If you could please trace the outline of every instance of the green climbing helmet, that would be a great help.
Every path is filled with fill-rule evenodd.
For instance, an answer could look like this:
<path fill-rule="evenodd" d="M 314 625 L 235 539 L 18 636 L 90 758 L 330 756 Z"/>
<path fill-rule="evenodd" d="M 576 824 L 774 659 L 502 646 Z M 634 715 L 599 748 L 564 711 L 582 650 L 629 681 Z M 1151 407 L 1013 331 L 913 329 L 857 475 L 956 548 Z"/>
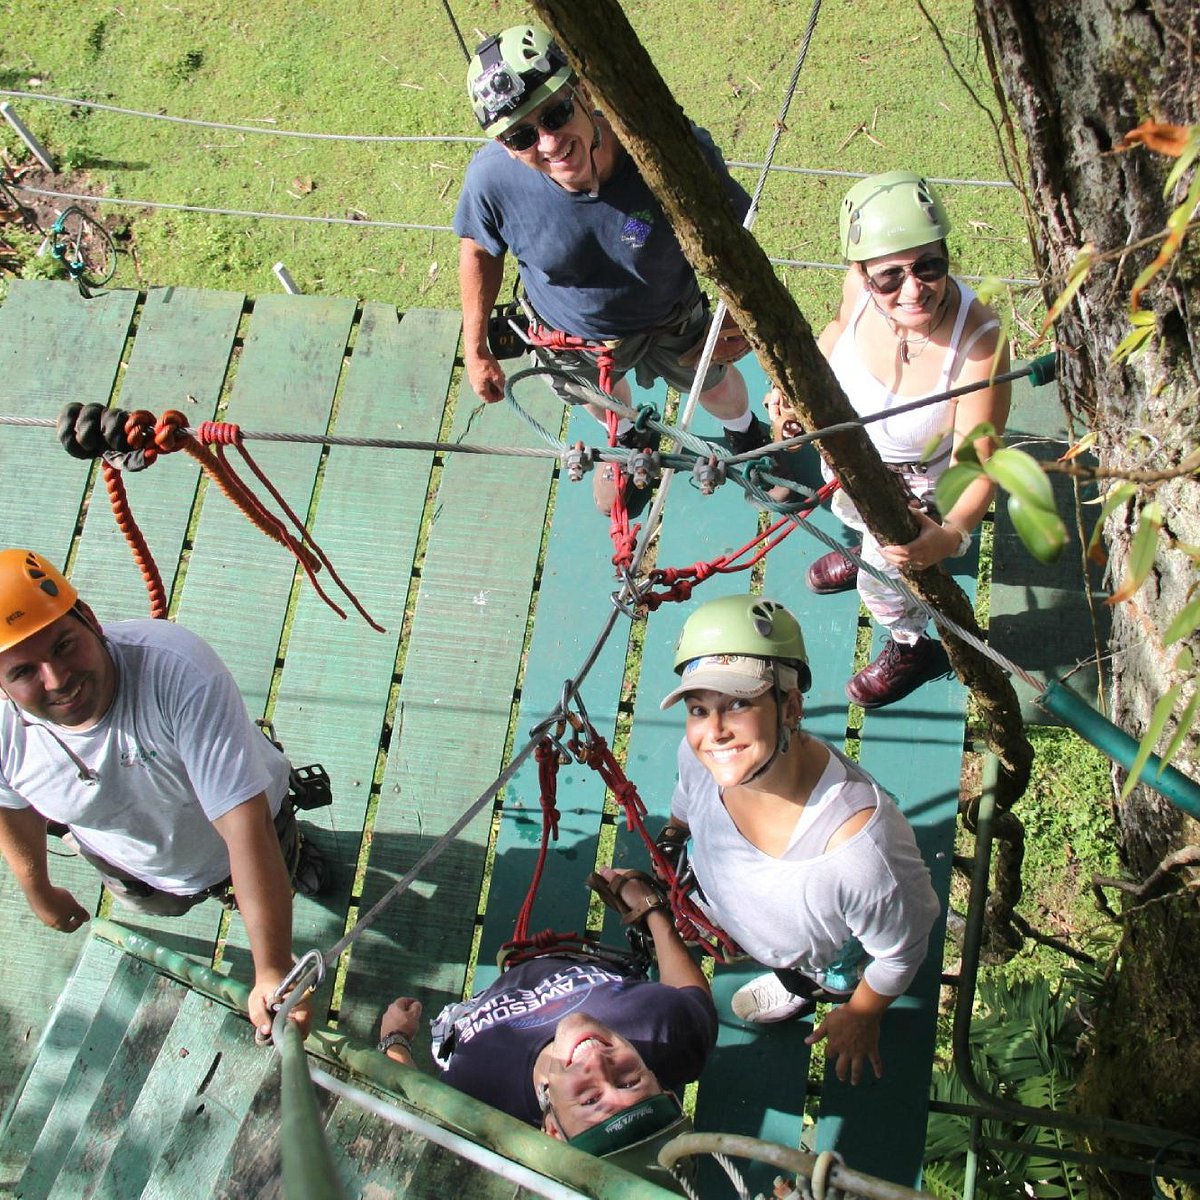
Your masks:
<path fill-rule="evenodd" d="M 909 171 L 893 171 L 861 179 L 846 194 L 839 213 L 839 242 L 844 259 L 859 262 L 943 240 L 952 227 L 941 200 L 925 178 Z"/>
<path fill-rule="evenodd" d="M 682 682 L 659 704 L 664 709 L 678 701 L 689 690 L 703 690 L 711 684 L 713 689 L 748 698 L 764 693 L 778 678 L 771 664 L 775 663 L 795 668 L 799 690 L 806 691 L 812 685 L 803 636 L 798 620 L 780 603 L 763 597 L 742 594 L 723 597 L 702 604 L 686 619 L 675 648 L 674 667 Z"/>
<path fill-rule="evenodd" d="M 547 31 L 536 26 L 522 25 L 509 28 L 481 42 L 469 64 L 467 74 L 467 90 L 479 123 L 489 137 L 499 136 L 512 127 L 526 114 L 574 79 L 574 75 L 566 57 Z"/>

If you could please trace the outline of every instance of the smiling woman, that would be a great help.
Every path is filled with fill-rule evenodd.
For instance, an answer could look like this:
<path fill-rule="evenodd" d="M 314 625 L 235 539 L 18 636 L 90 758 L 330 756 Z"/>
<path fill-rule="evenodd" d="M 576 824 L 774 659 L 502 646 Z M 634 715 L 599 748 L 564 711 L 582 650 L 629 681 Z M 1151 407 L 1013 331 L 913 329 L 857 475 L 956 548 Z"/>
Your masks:
<path fill-rule="evenodd" d="M 807 1041 L 828 1039 L 827 1054 L 839 1077 L 858 1084 L 868 1064 L 880 1076 L 879 1027 L 885 1010 L 910 984 L 925 955 L 938 904 L 911 828 L 892 800 L 867 773 L 803 729 L 804 692 L 810 681 L 803 635 L 793 615 L 775 601 L 746 595 L 724 597 L 698 607 L 685 622 L 674 657 L 680 681 L 661 703 L 664 710 L 683 700 L 687 707 L 686 733 L 678 753 L 678 780 L 672 800 L 670 821 L 658 840 L 675 846 L 691 838 L 689 861 L 698 885 L 694 899 L 754 959 L 774 969 L 734 993 L 733 1014 L 751 1023 L 772 1023 L 811 1014 L 820 1000 L 836 1004 Z"/>

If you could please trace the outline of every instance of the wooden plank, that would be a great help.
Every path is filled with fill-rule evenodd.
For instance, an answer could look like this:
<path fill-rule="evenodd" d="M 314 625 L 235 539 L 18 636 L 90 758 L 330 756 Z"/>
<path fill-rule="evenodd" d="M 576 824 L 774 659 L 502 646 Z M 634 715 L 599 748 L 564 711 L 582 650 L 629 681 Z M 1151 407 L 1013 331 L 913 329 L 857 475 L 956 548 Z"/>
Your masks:
<path fill-rule="evenodd" d="M 53 420 L 67 401 L 107 404 L 138 299 L 135 292 L 115 291 L 85 302 L 73 284 L 13 279 L 0 313 L 0 415 Z M 64 453 L 52 429 L 0 426 L 0 546 L 31 546 L 61 566 L 67 563 L 90 466 Z M 0 1064 L 0 1103 L 7 1102 L 27 1065 L 45 1020 L 74 965 L 85 938 L 48 929 L 35 918 L 6 869 L 0 873 L 0 928 L 9 946 L 10 967 L 0 1013 L 10 1052 Z M 53 838 L 49 844 L 52 879 L 73 892 L 84 907 L 96 912 L 101 891 L 95 873 Z"/>
<path fill-rule="evenodd" d="M 157 1060 L 185 997 L 189 994 L 185 988 L 166 976 L 156 975 L 148 987 L 103 1078 L 103 1082 L 73 1141 L 62 1162 L 55 1161 L 53 1182 L 44 1194 L 55 1200 L 73 1200 L 80 1195 L 122 1197 L 135 1196 L 141 1191 L 138 1172 L 149 1156 L 147 1145 L 137 1144 L 133 1157 L 137 1164 L 131 1180 L 126 1173 L 125 1185 L 111 1186 L 112 1169 L 130 1165 L 124 1156 L 114 1155 L 118 1142 L 128 1135 L 127 1119 L 147 1104 L 142 1090 Z M 159 1095 L 154 1101 L 160 1116 L 162 1099 Z M 35 1184 L 29 1195 L 40 1194 Z"/>
<path fill-rule="evenodd" d="M 228 500 L 210 487 L 205 498 L 178 616 L 180 623 L 207 638 L 233 672 L 251 715 L 261 715 L 265 709 L 295 564 L 289 553 L 260 533 Z M 251 430 L 321 434 L 325 433 L 355 309 L 353 301 L 318 296 L 270 296 L 256 302 L 225 417 Z M 253 457 L 301 519 L 307 514 L 321 450 L 312 444 L 249 442 Z M 326 547 L 336 565 L 340 547 Z M 262 494 L 261 486 L 254 480 L 255 494 Z"/>
<path fill-rule="evenodd" d="M 126 411 L 145 409 L 159 416 L 168 409 L 181 410 L 193 427 L 214 417 L 230 360 L 244 301 L 242 294 L 172 287 L 150 291 L 141 313 L 128 365 L 122 377 L 119 406 Z M 97 485 L 74 563 L 72 579 L 104 621 L 148 615 L 147 589 L 115 522 L 102 482 Z M 201 468 L 189 456 L 180 453 L 162 456 L 150 469 L 122 474 L 133 515 L 156 559 L 169 594 L 183 545 Z"/>
<path fill-rule="evenodd" d="M 141 1194 L 142 1200 L 192 1200 L 213 1195 L 226 1170 L 226 1165 L 234 1151 L 247 1112 L 266 1080 L 278 1081 L 277 1058 L 272 1051 L 255 1046 L 247 1021 L 240 1014 L 224 1011 L 215 1034 L 205 1051 L 196 1055 L 205 1071 L 196 1085 L 180 1085 L 184 1098 L 171 1131 L 165 1135 Z"/>
<path fill-rule="evenodd" d="M 0 314 L 0 414 L 54 420 L 67 402 L 108 404 L 137 301 L 137 292 L 115 290 L 85 301 L 74 285 L 60 282 L 12 280 Z M 67 456 L 51 428 L 0 428 L 0 545 L 27 545 L 36 530 L 39 546 L 67 547 L 75 529 L 90 464 Z M 31 479 L 40 482 L 31 496 Z"/>
<path fill-rule="evenodd" d="M 123 958 L 115 973 L 41 1130 L 31 1150 L 17 1192 L 23 1197 L 45 1197 L 65 1156 L 87 1116 L 104 1082 L 105 1075 L 117 1054 L 142 997 L 157 977 L 151 968 L 133 959 Z"/>
<path fill-rule="evenodd" d="M 391 853 L 382 868 L 371 857 L 363 891 L 363 909 L 369 908 L 496 778 L 500 771 L 525 632 L 552 467 L 548 458 L 448 455 L 436 501 L 375 827 Z M 430 1009 L 462 995 L 491 816 L 486 810 L 465 829 L 413 888 L 387 908 L 376 925 L 355 946 L 347 980 L 342 1019 L 357 1036 L 370 1036 L 378 1021 L 377 996 L 401 994 L 420 995 Z M 503 405 L 479 408 L 468 386 L 460 393 L 452 437 L 476 444 L 541 447 L 545 444 Z M 521 390 L 522 399 L 537 420 L 556 429 L 562 406 L 539 384 Z"/>
<path fill-rule="evenodd" d="M 145 1056 L 135 1063 L 141 1078 L 133 1077 L 120 1088 L 121 1078 L 111 1071 L 93 1113 L 60 1174 L 54 1194 L 65 1200 L 86 1194 L 90 1200 L 124 1200 L 128 1197 L 141 1196 L 160 1156 L 213 1067 L 213 1046 L 229 1010 L 162 976 L 156 986 L 171 993 L 174 1009 L 163 1008 L 175 1017 L 168 1028 L 160 1028 L 158 1042 L 147 1046 Z M 102 1103 L 111 1086 L 111 1104 L 106 1108 Z"/>
<path fill-rule="evenodd" d="M 5 1057 L 5 1114 L 0 1130 L 0 1185 L 6 1186 L 22 1172 L 33 1144 L 69 1074 L 73 1061 L 123 957 L 119 951 L 102 941 L 88 937 L 67 982 L 57 993 L 40 1036 L 31 1040 L 32 1028 L 22 1036 L 7 1014 L 3 1040 L 8 1052 Z M 30 1067 L 19 1083 L 7 1074 L 27 1059 Z M 17 965 L 13 978 L 33 968 Z M 19 942 L 9 941 L 10 951 Z M 42 1016 L 29 1014 L 35 1020 Z"/>
<path fill-rule="evenodd" d="M 617 588 L 609 520 L 595 509 L 591 474 L 575 484 L 560 476 L 549 543 L 541 578 L 535 623 L 522 690 L 515 749 L 522 748 L 532 728 L 560 705 L 564 683 L 577 677 L 612 611 L 611 593 Z M 594 865 L 606 787 L 594 768 L 573 761 L 560 767 L 557 779 L 559 818 L 557 841 L 551 843 L 530 924 L 531 934 L 552 926 L 558 932 L 584 932 L 590 895 L 583 881 Z M 530 887 L 541 838 L 542 820 L 537 760 L 529 758 L 506 789 L 474 986 L 478 991 L 497 977 L 496 956 L 501 945 L 513 936 L 515 919 Z M 598 733 L 612 746 L 622 679 L 626 664 L 630 622 L 623 616 L 618 619 L 583 684 L 580 697 Z M 601 446 L 606 439 L 601 425 L 584 410 L 574 409 L 568 431 L 568 441 Z M 662 412 L 666 397 L 665 385 L 650 392 L 635 388 L 634 405 L 650 403 Z"/>
<path fill-rule="evenodd" d="M 776 1026 L 769 1030 L 743 1025 L 730 1012 L 730 998 L 737 988 L 764 969 L 756 964 L 716 967 L 712 983 L 719 1023 L 718 1044 L 701 1078 L 695 1115 L 697 1129 L 749 1134 L 793 1145 L 798 1143 L 804 1094 L 803 1081 L 807 1058 L 802 1026 Z M 668 817 L 676 776 L 677 747 L 683 735 L 684 716 L 678 707 L 662 712 L 658 703 L 677 681 L 673 668 L 674 649 L 684 620 L 702 603 L 722 596 L 750 591 L 750 572 L 715 575 L 696 590 L 690 603 L 665 605 L 649 617 L 626 769 L 647 807 L 646 829 L 654 836 Z M 711 497 L 704 497 L 678 478 L 671 496 L 657 558 L 659 565 L 678 566 L 736 551 L 756 536 L 759 516 L 736 485 L 726 485 Z M 645 848 L 620 829 L 614 864 L 647 869 Z M 745 359 L 740 363 L 753 407 L 768 388 L 758 364 Z M 717 437 L 720 431 L 708 416 L 698 412 L 693 428 L 704 436 Z M 750 1169 L 750 1185 L 770 1192 L 770 1174 Z M 709 1165 L 702 1167 L 701 1189 L 719 1187 Z M 796 533 L 773 555 L 787 555 Z"/>
<path fill-rule="evenodd" d="M 1085 560 L 1076 523 L 1074 480 L 1054 473 L 1049 477 L 1057 510 L 1065 521 L 1069 539 L 1059 559 L 1053 564 L 1040 564 L 1030 555 L 1013 529 L 1004 497 L 996 504 L 988 637 L 994 648 L 1044 682 L 1070 675 L 1070 687 L 1095 704 L 1100 691 L 1096 662 L 1097 646 L 1107 646 L 1112 611 L 1105 603 L 1104 568 Z M 1035 390 L 1027 378 L 1013 384 L 1013 404 L 1005 440 L 1041 461 L 1054 461 L 1074 440 L 1068 430 L 1065 415 L 1052 390 Z M 1035 691 L 1017 677 L 1013 679 L 1025 723 L 1039 725 L 1061 724 L 1060 719 L 1037 705 Z M 1080 503 L 1090 504 L 1101 491 L 1094 482 L 1080 485 Z M 1085 511 L 1093 520 L 1097 510 L 1088 506 Z"/>
<path fill-rule="evenodd" d="M 179 623 L 200 634 L 213 645 L 235 677 L 252 717 L 264 714 L 295 565 L 289 553 L 266 538 L 216 489 L 210 486 L 205 497 L 178 615 Z M 306 297 L 269 297 L 256 304 L 225 417 L 248 428 L 321 434 L 325 432 L 355 308 L 353 301 Z M 317 445 L 251 442 L 252 455 L 298 514 L 306 515 L 321 452 Z M 122 921 L 152 937 L 164 937 L 185 951 L 203 953 L 202 945 L 213 941 L 220 914 L 215 905 L 206 904 L 184 921 L 121 913 Z M 328 547 L 335 560 L 338 548 Z M 241 461 L 232 451 L 230 461 Z"/>
<path fill-rule="evenodd" d="M 118 402 L 127 412 L 141 407 L 158 415 L 173 407 L 182 411 L 194 427 L 216 413 L 242 310 L 242 294 L 167 287 L 151 291 L 141 314 Z M 149 615 L 147 588 L 113 517 L 103 482 L 98 480 L 73 566 L 72 580 L 105 622 Z M 183 548 L 201 469 L 189 456 L 179 453 L 162 457 L 149 469 L 122 475 L 132 511 L 158 565 L 169 595 Z M 201 905 L 179 918 L 150 918 L 116 906 L 114 914 L 171 948 L 210 963 L 221 914 L 211 905 Z"/>
<path fill-rule="evenodd" d="M 454 1196 L 468 1187 L 472 1200 L 522 1200 L 535 1194 L 458 1157 L 455 1153 L 361 1109 L 349 1101 L 339 1100 L 331 1113 L 325 1130 L 346 1195 L 381 1200 L 394 1196 Z"/>
<path fill-rule="evenodd" d="M 300 594 L 274 712 L 277 730 L 296 766 L 319 760 L 330 774 L 335 805 L 306 815 L 304 825 L 332 868 L 332 887 L 317 900 L 296 897 L 292 935 L 297 947 L 329 948 L 344 932 L 360 841 L 373 779 L 433 458 L 432 451 L 390 452 L 375 448 L 333 447 L 327 461 L 313 533 L 320 544 L 336 549 L 337 570 L 386 633 L 378 634 L 352 608 L 346 621 L 337 620 L 311 588 Z M 346 437 L 436 440 L 453 368 L 460 326 L 457 312 L 415 312 L 399 320 L 393 306 L 367 305 L 364 311 L 339 404 L 335 433 Z M 248 964 L 243 928 L 237 925 L 229 942 L 230 962 Z M 378 840 L 373 851 L 386 854 L 385 838 Z"/>
<path fill-rule="evenodd" d="M 896 798 L 912 826 L 941 904 L 941 913 L 930 935 L 929 952 L 909 991 L 891 1006 L 881 1026 L 880 1050 L 885 1072 L 882 1080 L 869 1079 L 856 1087 L 838 1082 L 831 1069 L 826 1072 L 816 1139 L 818 1149 L 836 1149 L 861 1171 L 912 1186 L 919 1182 L 924 1149 L 929 1090 L 936 1035 L 941 968 L 961 769 L 967 692 L 952 675 L 928 683 L 902 701 L 865 715 L 859 761 Z M 973 600 L 978 556 L 973 552 L 961 559 L 948 561 L 953 577 Z M 883 633 L 877 630 L 874 653 L 883 647 Z"/>

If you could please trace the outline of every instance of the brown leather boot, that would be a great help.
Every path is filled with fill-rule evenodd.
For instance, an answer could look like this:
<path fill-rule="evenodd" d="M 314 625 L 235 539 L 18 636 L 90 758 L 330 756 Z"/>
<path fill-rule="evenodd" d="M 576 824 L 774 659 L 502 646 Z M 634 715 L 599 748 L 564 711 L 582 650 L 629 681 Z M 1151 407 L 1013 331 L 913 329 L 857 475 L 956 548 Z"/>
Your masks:
<path fill-rule="evenodd" d="M 834 594 L 851 590 L 856 587 L 858 567 L 839 551 L 832 551 L 820 557 L 811 564 L 806 574 L 806 583 L 810 590 L 818 594 Z M 859 557 L 862 552 L 862 543 L 848 548 L 854 554 Z"/>
<path fill-rule="evenodd" d="M 923 636 L 913 645 L 906 645 L 889 638 L 879 656 L 850 680 L 845 687 L 846 695 L 855 703 L 866 709 L 883 707 L 904 698 L 924 683 L 949 669 L 949 665 L 941 641 Z"/>

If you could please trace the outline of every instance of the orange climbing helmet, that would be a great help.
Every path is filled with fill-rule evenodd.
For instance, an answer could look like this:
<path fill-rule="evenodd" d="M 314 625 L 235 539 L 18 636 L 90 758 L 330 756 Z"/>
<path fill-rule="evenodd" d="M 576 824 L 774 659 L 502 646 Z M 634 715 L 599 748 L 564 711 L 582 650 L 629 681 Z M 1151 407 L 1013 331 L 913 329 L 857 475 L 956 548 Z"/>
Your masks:
<path fill-rule="evenodd" d="M 70 611 L 79 599 L 77 590 L 52 563 L 35 551 L 13 548 L 0 551 L 0 652 L 6 651 L 51 624 Z"/>

